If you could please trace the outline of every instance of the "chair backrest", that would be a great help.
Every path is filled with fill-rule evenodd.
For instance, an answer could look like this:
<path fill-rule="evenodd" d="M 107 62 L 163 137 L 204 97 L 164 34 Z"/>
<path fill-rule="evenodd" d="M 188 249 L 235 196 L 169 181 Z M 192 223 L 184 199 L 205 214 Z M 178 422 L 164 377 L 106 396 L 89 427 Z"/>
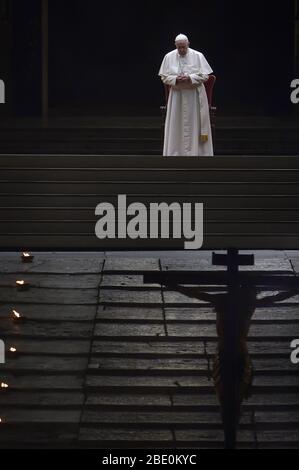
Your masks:
<path fill-rule="evenodd" d="M 216 80 L 216 76 L 214 75 L 209 75 L 209 77 L 207 81 L 205 82 L 204 83 L 206 90 L 209 106 L 210 107 L 212 106 L 213 92 L 214 87 Z M 170 86 L 164 84 L 165 96 L 165 102 L 167 105 L 170 90 Z"/>
<path fill-rule="evenodd" d="M 214 75 L 209 75 L 209 79 L 205 82 L 204 83 L 206 90 L 209 106 L 210 107 L 212 106 L 213 92 L 214 87 L 216 80 L 216 76 Z"/>

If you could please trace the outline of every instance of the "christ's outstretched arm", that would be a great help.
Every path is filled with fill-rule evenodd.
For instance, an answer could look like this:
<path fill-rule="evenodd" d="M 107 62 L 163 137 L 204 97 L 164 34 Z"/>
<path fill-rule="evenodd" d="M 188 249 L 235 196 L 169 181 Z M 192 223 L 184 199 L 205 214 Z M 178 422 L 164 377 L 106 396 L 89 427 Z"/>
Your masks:
<path fill-rule="evenodd" d="M 278 294 L 272 295 L 264 297 L 261 299 L 257 299 L 256 304 L 258 306 L 268 305 L 270 301 L 272 303 L 282 301 L 290 298 L 294 296 L 299 294 L 299 290 L 297 289 L 293 289 L 285 292 L 281 292 Z"/>
<path fill-rule="evenodd" d="M 210 294 L 203 292 L 202 293 L 198 287 L 187 287 L 167 282 L 163 284 L 170 290 L 176 291 L 181 293 L 187 296 L 187 297 L 194 298 L 208 302 L 214 303 L 213 302 L 214 300 L 217 295 Z"/>

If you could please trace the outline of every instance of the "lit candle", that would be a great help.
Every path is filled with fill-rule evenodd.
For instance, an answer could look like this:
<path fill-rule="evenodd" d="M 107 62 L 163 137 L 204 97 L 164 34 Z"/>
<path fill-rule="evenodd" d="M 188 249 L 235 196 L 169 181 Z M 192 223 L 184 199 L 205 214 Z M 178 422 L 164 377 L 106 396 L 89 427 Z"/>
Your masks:
<path fill-rule="evenodd" d="M 30 283 L 23 280 L 17 280 L 16 282 L 16 286 L 19 291 L 26 291 L 30 289 Z"/>
<path fill-rule="evenodd" d="M 16 358 L 18 356 L 17 349 L 14 347 L 10 347 L 10 348 L 7 353 L 7 356 L 11 358 Z"/>
<path fill-rule="evenodd" d="M 15 310 L 13 310 L 13 314 L 15 319 L 20 319 L 21 318 L 21 314 L 19 313 Z"/>
<path fill-rule="evenodd" d="M 34 256 L 27 252 L 23 252 L 22 255 L 22 262 L 25 263 L 31 263 L 33 261 L 34 257 Z"/>
<path fill-rule="evenodd" d="M 9 387 L 7 383 L 2 382 L 0 386 L 1 389 L 7 389 Z"/>
<path fill-rule="evenodd" d="M 19 322 L 23 322 L 27 319 L 25 317 L 20 314 L 20 313 L 15 310 L 12 311 L 13 316 L 13 320 L 19 323 Z"/>

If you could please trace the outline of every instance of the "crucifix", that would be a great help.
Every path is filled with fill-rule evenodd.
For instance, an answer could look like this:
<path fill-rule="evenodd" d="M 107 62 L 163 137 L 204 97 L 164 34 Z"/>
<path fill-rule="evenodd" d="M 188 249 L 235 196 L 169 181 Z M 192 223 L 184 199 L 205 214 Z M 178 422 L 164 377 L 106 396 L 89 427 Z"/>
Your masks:
<path fill-rule="evenodd" d="M 236 248 L 229 248 L 226 254 L 212 253 L 212 265 L 224 266 L 228 269 L 222 272 L 200 271 L 179 271 L 153 272 L 144 274 L 144 283 L 160 283 L 187 296 L 211 302 L 217 313 L 217 323 L 218 345 L 214 366 L 213 373 L 217 394 L 220 402 L 225 439 L 225 448 L 232 449 L 236 447 L 236 436 L 242 399 L 246 396 L 252 380 L 252 368 L 246 345 L 246 340 L 251 318 L 255 310 L 256 306 L 283 300 L 299 293 L 299 278 L 287 272 L 278 274 L 277 271 L 239 271 L 240 266 L 254 266 L 254 255 L 241 255 Z M 214 285 L 218 284 L 227 286 L 227 294 L 210 294 L 202 293 L 198 287 L 188 287 L 180 286 L 181 283 L 185 284 L 204 285 Z M 260 299 L 256 298 L 257 288 L 271 290 L 280 289 L 290 289 L 287 291 Z"/>

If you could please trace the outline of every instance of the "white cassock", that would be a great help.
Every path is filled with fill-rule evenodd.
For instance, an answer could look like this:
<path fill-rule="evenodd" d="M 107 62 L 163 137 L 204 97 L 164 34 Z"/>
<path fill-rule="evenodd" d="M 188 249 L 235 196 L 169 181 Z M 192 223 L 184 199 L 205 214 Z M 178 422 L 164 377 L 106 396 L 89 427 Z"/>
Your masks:
<path fill-rule="evenodd" d="M 164 84 L 171 86 L 167 106 L 164 140 L 163 156 L 209 156 L 213 155 L 213 146 L 208 101 L 204 83 L 208 79 L 208 75 L 213 72 L 209 64 L 202 53 L 189 48 L 185 56 L 180 56 L 176 49 L 166 54 L 160 68 L 159 74 Z M 183 83 L 176 85 L 176 77 L 181 74 L 185 74 L 189 75 L 191 79 L 191 83 Z"/>

